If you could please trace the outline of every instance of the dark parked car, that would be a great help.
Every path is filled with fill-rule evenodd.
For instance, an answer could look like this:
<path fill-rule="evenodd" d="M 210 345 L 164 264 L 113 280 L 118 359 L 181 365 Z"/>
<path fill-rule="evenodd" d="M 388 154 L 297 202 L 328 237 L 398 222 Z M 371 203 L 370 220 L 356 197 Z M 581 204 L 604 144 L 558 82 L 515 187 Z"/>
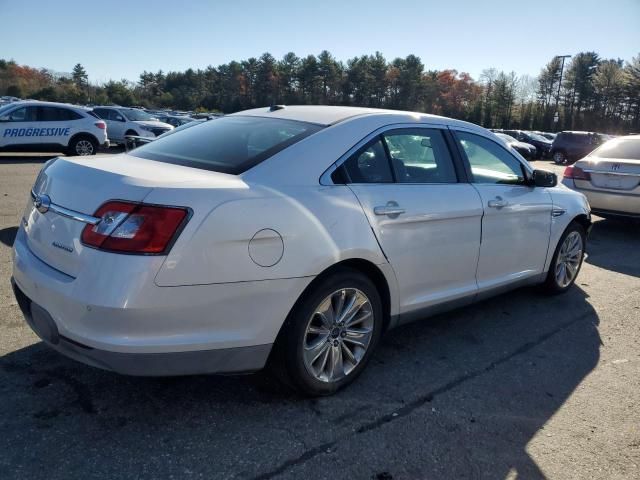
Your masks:
<path fill-rule="evenodd" d="M 532 160 L 536 158 L 537 152 L 536 147 L 530 144 L 523 142 L 517 140 L 509 135 L 506 134 L 499 131 L 494 131 L 494 133 L 510 147 L 517 151 L 521 155 L 528 160 Z"/>
<path fill-rule="evenodd" d="M 535 158 L 547 158 L 551 156 L 551 146 L 552 142 L 546 138 L 533 132 L 520 130 L 502 130 L 502 132 L 512 137 L 521 142 L 527 143 L 535 146 L 537 150 Z"/>
<path fill-rule="evenodd" d="M 564 131 L 558 133 L 551 147 L 551 155 L 555 164 L 565 164 L 574 163 L 588 154 L 609 138 L 610 136 L 593 132 L 579 131 Z"/>
<path fill-rule="evenodd" d="M 194 119 L 190 117 L 186 116 L 170 115 L 155 115 L 158 120 L 162 122 L 167 123 L 175 127 L 179 127 L 183 125 L 194 121 Z"/>

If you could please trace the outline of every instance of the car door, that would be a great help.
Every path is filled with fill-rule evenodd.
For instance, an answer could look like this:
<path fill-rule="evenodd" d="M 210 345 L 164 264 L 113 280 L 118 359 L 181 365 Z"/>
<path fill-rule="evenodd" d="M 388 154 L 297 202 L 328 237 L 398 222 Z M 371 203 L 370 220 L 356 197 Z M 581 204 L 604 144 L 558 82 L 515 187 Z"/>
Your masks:
<path fill-rule="evenodd" d="M 463 303 L 472 299 L 477 291 L 475 276 L 480 244 L 482 207 L 479 195 L 470 184 L 459 181 L 460 164 L 457 171 L 450 149 L 451 141 L 445 128 L 413 128 L 389 129 L 372 138 L 345 161 L 343 167 L 346 180 L 362 206 L 383 251 L 394 271 L 398 282 L 401 321 L 410 320 L 425 309 L 449 302 Z"/>
<path fill-rule="evenodd" d="M 457 130 L 455 136 L 466 164 L 471 182 L 481 197 L 484 210 L 482 221 L 482 238 L 477 273 L 479 292 L 487 291 L 505 286 L 517 281 L 542 274 L 549 244 L 551 222 L 552 200 L 547 188 L 533 187 L 528 180 L 530 173 L 521 160 L 491 138 L 467 131 Z"/>
<path fill-rule="evenodd" d="M 71 119 L 73 115 L 80 117 L 74 112 L 63 108 L 48 106 L 38 106 L 37 118 L 42 128 L 46 128 L 48 134 L 46 143 L 59 145 L 68 146 L 69 140 L 73 134 L 72 127 L 72 123 Z"/>
<path fill-rule="evenodd" d="M 34 136 L 34 130 L 39 127 L 37 120 L 37 107 L 33 106 L 24 106 L 15 109 L 3 115 L 0 125 L 2 127 L 1 138 L 2 142 L 0 145 L 4 147 L 18 146 L 18 145 L 26 147 L 30 145 L 37 147 L 44 142 L 42 137 L 39 134 L 39 130 Z"/>
<path fill-rule="evenodd" d="M 96 108 L 93 110 L 107 125 L 107 130 L 108 138 L 112 141 L 123 141 L 125 132 L 124 130 L 125 122 L 124 118 L 117 110 L 110 108 Z"/>

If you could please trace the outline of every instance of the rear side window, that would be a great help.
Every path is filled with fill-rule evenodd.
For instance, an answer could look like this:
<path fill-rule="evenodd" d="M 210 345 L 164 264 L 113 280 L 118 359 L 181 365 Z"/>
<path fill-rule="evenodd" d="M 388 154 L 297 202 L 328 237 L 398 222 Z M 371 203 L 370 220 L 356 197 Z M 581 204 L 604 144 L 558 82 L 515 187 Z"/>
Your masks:
<path fill-rule="evenodd" d="M 163 162 L 225 173 L 240 174 L 289 146 L 320 130 L 322 126 L 310 123 L 271 118 L 243 116 L 229 116 L 206 122 L 156 140 L 131 152 L 132 156 Z"/>
<path fill-rule="evenodd" d="M 76 120 L 84 117 L 71 110 L 63 108 L 53 107 L 38 107 L 38 121 L 63 121 Z"/>

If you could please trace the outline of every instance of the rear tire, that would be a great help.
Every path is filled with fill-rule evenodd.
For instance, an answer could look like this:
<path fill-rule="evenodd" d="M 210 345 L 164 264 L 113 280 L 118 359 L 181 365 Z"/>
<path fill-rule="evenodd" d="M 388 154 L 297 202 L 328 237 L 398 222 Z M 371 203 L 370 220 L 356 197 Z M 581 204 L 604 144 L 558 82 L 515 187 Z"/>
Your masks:
<path fill-rule="evenodd" d="M 573 221 L 566 229 L 560 238 L 550 265 L 546 280 L 543 285 L 544 290 L 548 293 L 553 294 L 565 293 L 574 283 L 580 271 L 584 258 L 586 243 L 586 235 L 584 227 L 577 222 Z"/>
<path fill-rule="evenodd" d="M 96 154 L 99 146 L 97 141 L 92 137 L 86 135 L 82 135 L 76 137 L 71 140 L 67 149 L 67 155 L 72 156 L 88 156 Z"/>
<path fill-rule="evenodd" d="M 381 335 L 383 322 L 383 313 L 381 299 L 376 287 L 368 277 L 353 269 L 343 268 L 322 279 L 301 297 L 287 318 L 276 343 L 270 363 L 272 370 L 283 383 L 306 395 L 313 396 L 330 395 L 352 383 L 367 365 Z"/>

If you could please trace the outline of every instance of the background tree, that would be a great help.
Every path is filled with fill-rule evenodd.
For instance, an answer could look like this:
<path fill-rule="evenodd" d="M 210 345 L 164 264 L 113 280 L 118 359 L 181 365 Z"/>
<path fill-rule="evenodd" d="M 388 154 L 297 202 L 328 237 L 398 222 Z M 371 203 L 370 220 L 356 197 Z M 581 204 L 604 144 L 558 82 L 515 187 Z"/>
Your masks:
<path fill-rule="evenodd" d="M 494 68 L 485 69 L 477 80 L 454 69 L 427 70 L 419 57 L 412 55 L 389 62 L 380 52 L 353 57 L 344 63 L 325 50 L 317 54 L 301 58 L 291 51 L 278 61 L 270 53 L 203 69 L 190 68 L 183 71 L 153 72 L 143 71 L 135 83 L 124 80 L 91 85 L 83 65 L 77 64 L 69 75 L 17 64 L 14 60 L 0 60 L 0 94 L 74 103 L 140 105 L 151 108 L 166 108 L 182 110 L 218 110 L 226 113 L 275 103 L 290 104 L 328 104 L 391 108 L 441 114 L 477 123 L 490 128 L 516 128 L 545 130 L 576 128 L 617 133 L 640 130 L 640 54 L 626 62 L 620 59 L 602 59 L 594 52 L 579 52 L 566 65 L 559 95 L 561 61 L 552 57 L 535 78 L 504 72 Z M 560 123 L 553 122 L 557 99 Z"/>

